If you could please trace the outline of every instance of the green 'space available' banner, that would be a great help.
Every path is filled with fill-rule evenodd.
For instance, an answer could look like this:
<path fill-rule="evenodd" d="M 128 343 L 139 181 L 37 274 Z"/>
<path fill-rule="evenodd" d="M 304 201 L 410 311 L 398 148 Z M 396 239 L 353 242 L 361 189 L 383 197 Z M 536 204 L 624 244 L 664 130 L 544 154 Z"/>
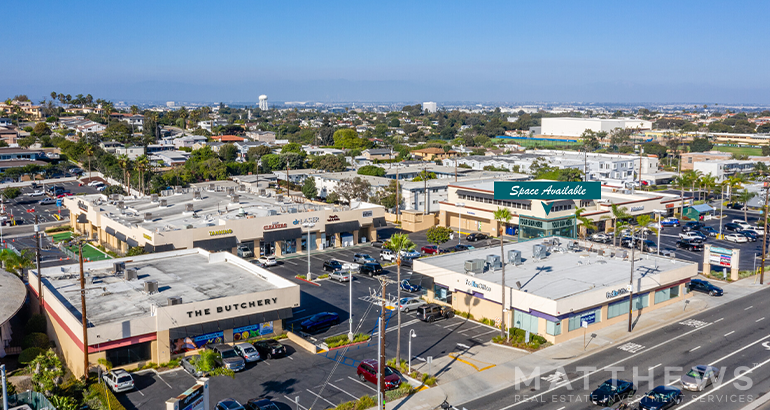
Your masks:
<path fill-rule="evenodd" d="M 564 199 L 579 199 L 584 200 L 601 199 L 601 183 L 597 181 L 583 182 L 559 182 L 537 181 L 516 182 L 504 181 L 496 181 L 494 184 L 494 199 L 499 200 L 541 200 L 546 213 L 550 213 L 551 204 L 546 204 L 546 201 L 550 201 Z"/>

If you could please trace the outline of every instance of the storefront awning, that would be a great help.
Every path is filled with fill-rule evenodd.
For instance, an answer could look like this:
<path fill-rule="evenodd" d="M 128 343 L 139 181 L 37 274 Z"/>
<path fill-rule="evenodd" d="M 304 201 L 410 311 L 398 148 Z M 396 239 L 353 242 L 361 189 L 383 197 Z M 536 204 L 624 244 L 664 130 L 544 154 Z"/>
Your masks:
<path fill-rule="evenodd" d="M 357 221 L 350 221 L 346 222 L 342 222 L 333 224 L 327 224 L 325 228 L 325 234 L 333 234 L 347 232 L 351 232 L 356 231 L 360 229 L 360 223 Z"/>
<path fill-rule="evenodd" d="M 120 232 L 115 232 L 114 235 L 117 239 L 123 242 L 126 242 L 127 238 L 128 237 L 124 234 Z"/>
<path fill-rule="evenodd" d="M 302 228 L 292 228 L 290 229 L 279 230 L 273 231 L 267 231 L 263 233 L 263 242 L 270 242 L 292 240 L 302 237 Z"/>
<path fill-rule="evenodd" d="M 158 246 L 153 245 L 147 242 L 144 246 L 145 251 L 148 253 L 165 252 L 174 250 L 175 248 L 172 244 L 156 245 Z"/>
<path fill-rule="evenodd" d="M 184 327 L 169 329 L 170 340 L 201 335 L 214 332 L 273 321 L 293 318 L 291 307 L 276 310 L 228 319 L 203 323 Z"/>
<path fill-rule="evenodd" d="M 135 247 L 139 246 L 138 242 L 136 240 L 129 238 L 127 238 L 127 241 L 126 241 L 130 248 L 131 247 Z"/>
<path fill-rule="evenodd" d="M 387 226 L 387 223 L 384 217 L 377 217 L 373 218 L 373 226 L 376 228 L 383 227 Z"/>
<path fill-rule="evenodd" d="M 701 205 L 696 205 L 692 206 L 692 208 L 701 213 L 708 212 L 713 210 L 713 208 L 706 204 L 699 204 Z"/>
<path fill-rule="evenodd" d="M 115 231 L 114 229 L 110 227 L 106 227 L 105 230 L 106 233 L 114 236 L 115 235 Z"/>
<path fill-rule="evenodd" d="M 457 190 L 457 195 L 464 195 L 488 200 L 492 203 L 494 203 L 490 201 L 494 201 L 494 195 L 492 194 L 485 193 L 474 191 Z M 518 203 L 527 205 L 531 203 L 531 200 L 520 200 L 506 199 L 506 201 L 514 203 Z"/>
<path fill-rule="evenodd" d="M 235 236 L 228 236 L 230 237 L 225 237 L 210 239 L 195 241 L 193 243 L 193 248 L 201 248 L 211 252 L 226 251 L 230 251 L 237 246 L 237 240 Z"/>

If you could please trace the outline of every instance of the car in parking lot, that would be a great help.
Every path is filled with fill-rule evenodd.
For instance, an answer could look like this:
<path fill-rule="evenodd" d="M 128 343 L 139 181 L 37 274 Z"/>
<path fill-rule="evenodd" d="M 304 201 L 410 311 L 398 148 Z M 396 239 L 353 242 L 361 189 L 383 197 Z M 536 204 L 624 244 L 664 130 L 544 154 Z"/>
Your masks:
<path fill-rule="evenodd" d="M 248 401 L 245 405 L 245 410 L 280 410 L 275 403 L 268 399 L 260 398 L 253 398 Z"/>
<path fill-rule="evenodd" d="M 682 393 L 680 389 L 669 386 L 658 386 L 646 393 L 639 402 L 639 410 L 664 410 L 682 402 Z"/>
<path fill-rule="evenodd" d="M 198 355 L 193 355 L 191 356 L 184 357 L 180 359 L 180 363 L 181 367 L 191 375 L 197 378 L 206 377 L 210 374 L 207 371 L 198 370 L 194 364 L 196 360 L 198 360 L 200 356 Z"/>
<path fill-rule="evenodd" d="M 700 235 L 694 231 L 685 231 L 687 232 L 682 232 L 678 235 L 680 239 L 701 239 Z"/>
<path fill-rule="evenodd" d="M 436 245 L 425 245 L 427 246 L 423 246 L 420 250 L 423 254 L 439 254 L 440 252 L 439 247 Z"/>
<path fill-rule="evenodd" d="M 683 232 L 698 231 L 705 226 L 702 223 L 694 221 L 689 221 L 691 222 L 686 222 L 682 229 Z"/>
<path fill-rule="evenodd" d="M 237 354 L 247 362 L 253 362 L 257 361 L 261 358 L 259 353 L 252 344 L 243 342 L 245 343 L 238 343 L 233 346 L 233 348 Z"/>
<path fill-rule="evenodd" d="M 105 183 L 104 182 L 100 180 L 95 179 L 91 181 L 86 185 L 91 186 L 93 186 L 101 184 Z"/>
<path fill-rule="evenodd" d="M 231 398 L 227 398 L 220 401 L 215 405 L 215 410 L 244 410 L 244 407 L 236 400 Z"/>
<path fill-rule="evenodd" d="M 277 261 L 274 255 L 268 255 L 264 256 L 260 256 L 257 260 L 257 264 L 262 267 L 266 267 L 275 266 L 277 265 Z"/>
<path fill-rule="evenodd" d="M 743 210 L 745 206 L 744 205 L 743 203 L 730 203 L 726 205 L 728 209 L 739 210 Z"/>
<path fill-rule="evenodd" d="M 357 368 L 357 375 L 362 382 L 369 382 L 377 385 L 379 368 L 378 361 L 373 359 L 364 359 L 359 364 Z M 402 381 L 400 373 L 390 366 L 384 366 L 383 375 L 383 382 L 386 390 L 391 390 L 399 387 Z"/>
<path fill-rule="evenodd" d="M 218 365 L 233 371 L 239 371 L 245 369 L 245 362 L 243 358 L 239 356 L 231 346 L 224 344 L 207 344 L 206 348 L 215 352 L 218 354 L 216 361 Z"/>
<path fill-rule="evenodd" d="M 415 250 L 411 250 L 409 251 L 405 250 L 401 250 L 400 253 L 403 259 L 404 258 L 418 258 L 422 256 L 423 255 L 419 252 Z"/>
<path fill-rule="evenodd" d="M 411 283 L 408 279 L 404 279 L 400 282 L 400 286 L 402 290 L 412 293 L 418 292 L 422 290 L 422 287 L 419 285 L 415 285 Z"/>
<path fill-rule="evenodd" d="M 251 249 L 248 245 L 242 244 L 237 246 L 237 255 L 240 257 L 246 258 L 253 257 L 254 255 L 253 251 Z"/>
<path fill-rule="evenodd" d="M 642 251 L 654 253 L 657 252 L 657 245 L 654 241 L 650 240 L 644 240 L 640 242 L 640 248 Z"/>
<path fill-rule="evenodd" d="M 700 232 L 710 237 L 715 237 L 719 234 L 719 230 L 709 226 L 703 226 L 705 227 L 701 228 Z"/>
<path fill-rule="evenodd" d="M 693 251 L 702 251 L 704 248 L 703 242 L 699 239 L 681 239 L 676 242 L 676 246 L 683 249 Z"/>
<path fill-rule="evenodd" d="M 667 257 L 675 258 L 676 256 L 675 249 L 665 248 L 667 249 L 661 249 L 659 253 L 660 253 L 660 255 Z"/>
<path fill-rule="evenodd" d="M 611 407 L 616 403 L 628 397 L 632 397 L 635 393 L 636 389 L 633 383 L 628 381 L 617 379 L 610 379 L 599 385 L 590 395 L 590 399 L 594 404 L 606 407 Z"/>
<path fill-rule="evenodd" d="M 344 282 L 348 282 L 351 280 L 352 276 L 349 272 L 340 270 L 336 271 L 334 271 L 329 274 L 329 279 L 334 280 L 336 280 L 341 283 Z"/>
<path fill-rule="evenodd" d="M 73 194 L 65 191 L 66 192 L 64 192 L 60 194 L 56 195 L 56 198 L 62 198 L 66 197 L 73 196 Z"/>
<path fill-rule="evenodd" d="M 328 272 L 332 272 L 339 271 L 343 269 L 343 265 L 344 264 L 339 261 L 332 259 L 324 261 L 322 269 Z"/>
<path fill-rule="evenodd" d="M 301 322 L 301 328 L 303 332 L 310 333 L 315 332 L 319 330 L 329 328 L 340 323 L 339 314 L 332 312 L 323 312 L 314 315 L 304 321 Z"/>
<path fill-rule="evenodd" d="M 710 384 L 712 384 L 713 380 L 719 380 L 720 369 L 716 367 L 707 365 L 696 365 L 687 373 L 680 378 L 680 382 L 683 388 L 692 391 L 702 391 Z"/>
<path fill-rule="evenodd" d="M 132 377 L 129 373 L 121 369 L 113 370 L 103 374 L 102 378 L 107 386 L 115 393 L 122 392 L 134 389 L 134 381 Z"/>
<path fill-rule="evenodd" d="M 741 230 L 742 228 L 741 226 L 735 223 L 728 223 L 724 225 L 724 228 L 727 230 L 733 231 L 737 230 Z"/>
<path fill-rule="evenodd" d="M 747 229 L 751 228 L 751 225 L 747 222 L 741 219 L 734 219 L 730 222 L 736 224 L 742 228 L 743 229 Z"/>
<path fill-rule="evenodd" d="M 590 236 L 590 240 L 594 242 L 603 243 L 608 243 L 612 241 L 612 237 L 611 236 L 604 233 L 595 233 Z"/>
<path fill-rule="evenodd" d="M 731 242 L 738 243 L 747 243 L 749 239 L 745 236 L 739 233 L 732 233 L 724 236 L 724 240 Z"/>
<path fill-rule="evenodd" d="M 427 304 L 428 303 L 418 297 L 406 297 L 400 299 L 399 304 L 399 309 L 406 313 L 413 311 L 419 307 Z"/>
<path fill-rule="evenodd" d="M 444 248 L 441 249 L 441 253 L 449 253 L 465 251 L 471 249 L 473 249 L 473 247 L 465 245 L 460 244 L 456 244 L 456 245 L 450 247 Z"/>
<path fill-rule="evenodd" d="M 413 261 L 419 258 L 410 258 L 402 257 L 401 260 L 401 265 L 399 265 L 403 268 L 412 268 L 413 266 Z"/>
<path fill-rule="evenodd" d="M 752 226 L 743 230 L 748 231 L 755 233 L 754 234 L 758 236 L 763 236 L 765 235 L 765 231 L 763 228 L 754 226 Z"/>
<path fill-rule="evenodd" d="M 740 230 L 736 232 L 746 237 L 749 242 L 756 242 L 758 238 L 758 235 L 754 232 L 750 230 Z"/>
<path fill-rule="evenodd" d="M 34 191 L 33 192 L 25 194 L 28 196 L 35 197 L 37 197 L 45 195 L 45 191 L 39 189 Z"/>
<path fill-rule="evenodd" d="M 356 253 L 353 257 L 353 262 L 355 263 L 359 263 L 376 262 L 376 260 L 369 255 L 367 254 Z"/>
<path fill-rule="evenodd" d="M 55 198 L 48 197 L 43 199 L 42 199 L 39 201 L 38 202 L 39 205 L 45 205 L 56 204 L 57 202 Z"/>
<path fill-rule="evenodd" d="M 273 339 L 265 339 L 254 342 L 253 345 L 257 351 L 258 351 L 262 358 L 270 360 L 276 358 L 285 356 L 287 352 L 286 347 L 277 341 Z"/>
<path fill-rule="evenodd" d="M 389 249 L 382 249 L 380 253 L 380 259 L 384 261 L 388 261 L 392 262 L 396 260 L 397 259 L 396 254 L 396 253 Z"/>
<path fill-rule="evenodd" d="M 365 263 L 360 265 L 359 270 L 359 274 L 363 274 L 371 276 L 382 274 L 383 272 L 382 266 L 376 262 L 371 263 Z"/>
<path fill-rule="evenodd" d="M 433 303 L 424 305 L 417 308 L 417 318 L 420 320 L 431 323 L 432 322 L 439 319 L 448 319 L 454 317 L 454 310 L 450 307 Z"/>
<path fill-rule="evenodd" d="M 660 222 L 661 226 L 666 227 L 676 227 L 680 226 L 680 221 L 676 218 L 669 217 L 664 219 Z"/>
<path fill-rule="evenodd" d="M 688 286 L 691 291 L 696 291 L 708 294 L 712 296 L 723 296 L 723 290 L 707 281 L 699 279 L 692 279 Z"/>
<path fill-rule="evenodd" d="M 473 242 L 481 240 L 489 239 L 490 238 L 488 235 L 481 233 L 472 233 L 468 235 L 464 238 L 468 241 Z"/>

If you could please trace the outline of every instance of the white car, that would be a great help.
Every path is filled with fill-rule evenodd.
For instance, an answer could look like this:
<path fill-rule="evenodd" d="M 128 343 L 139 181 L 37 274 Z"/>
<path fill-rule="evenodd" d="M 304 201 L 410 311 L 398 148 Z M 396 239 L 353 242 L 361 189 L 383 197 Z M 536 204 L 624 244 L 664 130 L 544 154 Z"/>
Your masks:
<path fill-rule="evenodd" d="M 351 279 L 351 275 L 349 272 L 345 271 L 334 271 L 329 274 L 330 279 L 339 281 L 340 283 L 345 282 L 349 282 Z"/>
<path fill-rule="evenodd" d="M 399 308 L 402 312 L 407 312 L 416 310 L 420 306 L 427 304 L 427 302 L 417 297 L 408 297 L 400 299 Z"/>
<path fill-rule="evenodd" d="M 266 256 L 260 256 L 257 260 L 257 264 L 261 266 L 262 267 L 266 267 L 273 266 L 277 265 L 277 261 L 275 257 L 276 256 L 270 255 Z"/>
<path fill-rule="evenodd" d="M 765 231 L 763 228 L 759 227 L 752 226 L 752 227 L 747 228 L 746 231 L 750 231 L 756 234 L 756 235 L 763 236 L 765 235 Z"/>
<path fill-rule="evenodd" d="M 42 190 L 36 190 L 32 192 L 27 194 L 27 196 L 36 197 L 45 195 L 45 192 Z"/>
<path fill-rule="evenodd" d="M 99 180 L 94 180 L 90 182 L 89 181 L 88 186 L 96 186 L 102 184 L 104 184 L 104 182 Z"/>
<path fill-rule="evenodd" d="M 702 237 L 694 232 L 683 232 L 679 234 L 680 239 L 702 239 Z"/>
<path fill-rule="evenodd" d="M 732 242 L 737 243 L 746 243 L 748 242 L 748 238 L 744 235 L 738 234 L 732 233 L 734 234 L 729 234 L 724 236 L 724 240 Z"/>
<path fill-rule="evenodd" d="M 114 370 L 104 374 L 103 379 L 108 387 L 116 393 L 130 390 L 134 389 L 134 381 L 132 377 L 129 373 L 124 370 Z"/>
<path fill-rule="evenodd" d="M 751 229 L 752 227 L 749 223 L 743 220 L 740 220 L 736 219 L 731 222 L 734 223 L 741 227 L 741 229 L 747 230 L 745 229 Z"/>
<path fill-rule="evenodd" d="M 392 250 L 388 249 L 385 249 L 381 250 L 380 255 L 381 260 L 386 261 L 392 262 L 396 260 L 396 256 L 394 252 Z"/>

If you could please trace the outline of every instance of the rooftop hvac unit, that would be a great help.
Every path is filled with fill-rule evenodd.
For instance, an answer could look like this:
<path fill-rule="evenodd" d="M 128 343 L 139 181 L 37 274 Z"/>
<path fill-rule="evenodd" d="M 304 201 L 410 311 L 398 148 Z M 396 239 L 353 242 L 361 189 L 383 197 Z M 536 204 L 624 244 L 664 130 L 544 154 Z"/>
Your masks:
<path fill-rule="evenodd" d="M 265 196 L 266 194 L 266 190 L 264 189 L 259 189 L 258 191 L 258 195 L 261 196 Z"/>
<path fill-rule="evenodd" d="M 522 264 L 521 255 L 521 251 L 517 250 L 509 250 L 508 253 L 508 262 L 511 264 L 516 265 L 520 265 Z"/>
<path fill-rule="evenodd" d="M 277 195 L 276 196 L 276 202 L 283 202 L 284 198 L 283 200 L 283 194 L 279 194 Z"/>
<path fill-rule="evenodd" d="M 151 197 L 151 203 L 157 203 L 158 201 L 158 195 L 156 194 L 152 194 Z"/>
<path fill-rule="evenodd" d="M 152 219 L 152 213 L 146 212 L 148 213 L 144 213 L 144 221 L 151 221 Z"/>
<path fill-rule="evenodd" d="M 176 195 L 181 195 L 183 192 L 183 190 L 181 186 L 177 186 L 176 188 L 175 186 L 174 193 Z"/>
<path fill-rule="evenodd" d="M 110 197 L 111 200 L 115 201 L 119 199 L 119 195 L 117 194 L 112 194 Z"/>
<path fill-rule="evenodd" d="M 193 194 L 193 200 L 202 200 L 202 196 L 200 191 L 195 191 Z"/>
<path fill-rule="evenodd" d="M 118 201 L 116 205 L 118 209 L 123 209 L 124 207 L 124 201 Z"/>
<path fill-rule="evenodd" d="M 234 187 L 227 187 L 227 195 L 229 196 L 233 194 L 235 190 Z"/>
<path fill-rule="evenodd" d="M 246 185 L 244 184 L 240 184 L 238 189 L 241 193 L 242 192 L 246 191 Z"/>
<path fill-rule="evenodd" d="M 125 262 L 114 262 L 113 266 L 114 266 L 115 275 L 116 274 L 122 274 L 125 270 Z"/>
<path fill-rule="evenodd" d="M 490 254 L 486 256 L 486 262 L 488 269 L 493 270 L 497 270 L 502 268 L 502 263 L 499 255 Z"/>
<path fill-rule="evenodd" d="M 172 297 L 168 297 L 167 301 L 167 305 L 169 306 L 178 305 L 182 304 L 182 297 L 178 296 L 174 296 Z"/>
<path fill-rule="evenodd" d="M 236 204 L 240 202 L 238 194 L 233 194 L 230 202 L 232 203 L 236 203 Z"/>
<path fill-rule="evenodd" d="M 464 264 L 465 272 L 472 275 L 484 273 L 484 269 L 485 261 L 482 259 L 473 259 L 471 260 L 466 260 Z"/>
<path fill-rule="evenodd" d="M 278 213 L 277 211 L 273 209 L 268 209 L 267 212 L 268 216 L 274 216 L 278 215 Z"/>
<path fill-rule="evenodd" d="M 214 183 L 210 183 L 208 187 L 208 191 L 212 192 L 216 190 L 216 187 Z"/>
<path fill-rule="evenodd" d="M 185 204 L 185 211 L 183 212 L 190 213 L 194 212 L 193 204 Z"/>
<path fill-rule="evenodd" d="M 133 268 L 129 268 L 125 270 L 124 274 L 124 278 L 126 281 L 137 280 L 138 278 L 138 274 L 137 269 Z"/>
<path fill-rule="evenodd" d="M 158 293 L 159 289 L 158 281 L 156 280 L 148 280 L 144 282 L 144 292 L 148 294 L 153 294 Z"/>
<path fill-rule="evenodd" d="M 160 199 L 159 203 L 159 207 L 163 208 L 166 207 L 167 207 L 167 199 Z"/>
<path fill-rule="evenodd" d="M 533 246 L 533 258 L 537 260 L 544 259 L 547 257 L 547 247 L 541 244 L 537 244 Z"/>

